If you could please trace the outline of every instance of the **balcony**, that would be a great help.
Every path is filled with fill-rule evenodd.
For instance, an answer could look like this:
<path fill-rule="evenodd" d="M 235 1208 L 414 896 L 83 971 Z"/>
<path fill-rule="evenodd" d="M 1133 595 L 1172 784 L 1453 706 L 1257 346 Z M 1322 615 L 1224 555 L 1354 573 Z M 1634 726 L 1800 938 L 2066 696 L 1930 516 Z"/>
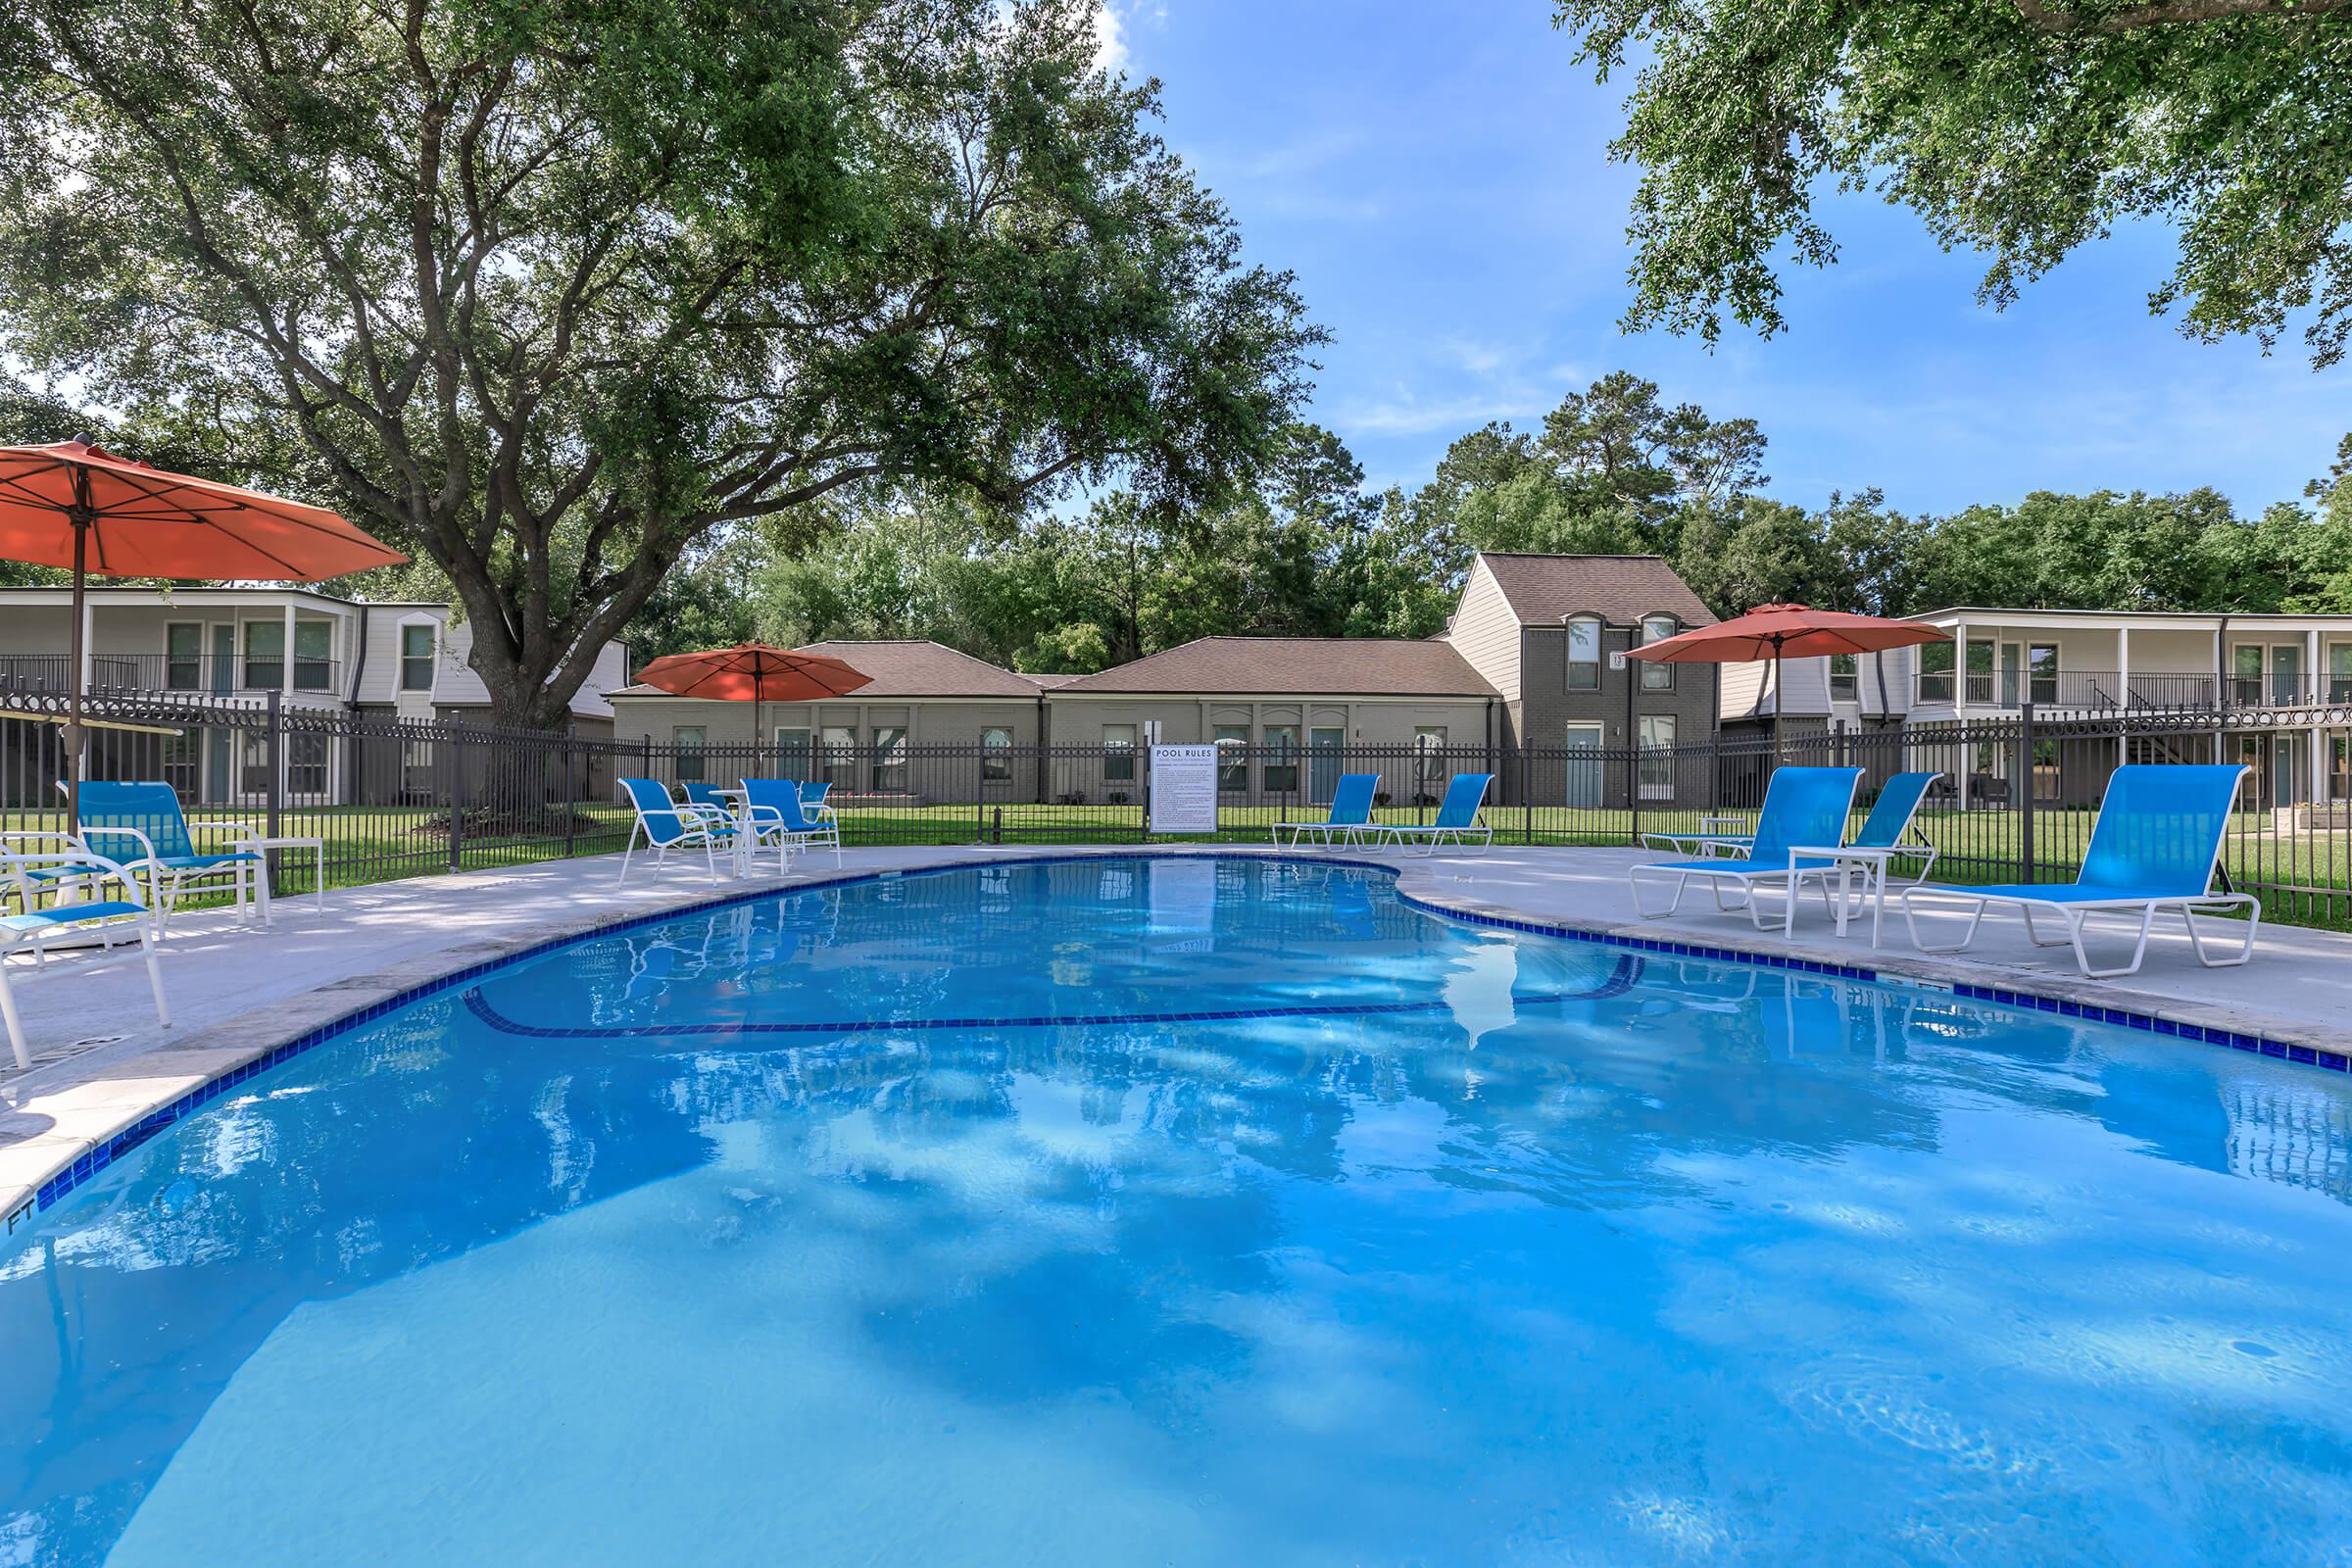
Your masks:
<path fill-rule="evenodd" d="M 2273 675 L 2220 679 L 2208 672 L 2134 671 L 2131 672 L 2064 670 L 2034 674 L 1972 672 L 1965 677 L 1966 701 L 1971 708 L 2015 709 L 2030 701 L 2039 710 L 2091 713 L 2130 710 L 2212 711 L 2219 708 L 2296 708 L 2352 704 L 2352 675 Z M 1918 678 L 1918 704 L 1923 707 L 1949 706 L 1956 677 L 1950 672 L 1922 672 Z"/>
<path fill-rule="evenodd" d="M 286 661 L 275 657 L 244 657 L 96 654 L 90 660 L 90 691 L 165 692 L 220 697 L 251 698 L 270 690 L 285 690 Z M 73 665 L 70 655 L 0 654 L 0 691 L 67 693 L 72 687 Z M 341 660 L 298 658 L 292 662 L 292 691 L 305 696 L 339 696 L 344 688 Z"/>

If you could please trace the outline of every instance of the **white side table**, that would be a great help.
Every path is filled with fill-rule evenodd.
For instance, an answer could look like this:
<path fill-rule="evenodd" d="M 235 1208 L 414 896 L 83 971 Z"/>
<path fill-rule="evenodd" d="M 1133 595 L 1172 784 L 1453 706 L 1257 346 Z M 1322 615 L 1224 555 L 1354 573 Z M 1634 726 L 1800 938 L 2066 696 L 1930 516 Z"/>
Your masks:
<path fill-rule="evenodd" d="M 317 911 L 322 918 L 325 912 L 324 854 L 322 838 L 310 836 L 254 837 L 250 841 L 262 852 L 264 857 L 262 878 L 266 883 L 269 873 L 268 852 L 274 850 L 308 850 L 315 860 L 315 899 Z M 263 903 L 266 925 L 269 905 L 266 899 Z"/>
<path fill-rule="evenodd" d="M 1872 947 L 1880 948 L 1888 865 L 1891 859 L 1916 852 L 1893 848 L 1838 847 L 1797 847 L 1790 850 L 1791 866 L 1801 870 L 1803 861 L 1822 861 L 1825 875 L 1832 869 L 1837 875 L 1836 933 L 1841 939 L 1847 932 L 1853 872 L 1862 872 L 1864 897 L 1873 902 Z M 1796 889 L 1790 895 L 1792 917 Z"/>

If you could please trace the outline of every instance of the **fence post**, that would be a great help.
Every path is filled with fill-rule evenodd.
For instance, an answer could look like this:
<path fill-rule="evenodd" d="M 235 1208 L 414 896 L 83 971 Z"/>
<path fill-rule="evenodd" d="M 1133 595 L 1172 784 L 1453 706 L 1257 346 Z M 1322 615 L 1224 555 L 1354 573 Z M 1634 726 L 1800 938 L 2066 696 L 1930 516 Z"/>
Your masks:
<path fill-rule="evenodd" d="M 1533 835 L 1531 774 L 1528 753 L 1524 746 L 1514 746 L 1507 755 L 1516 756 L 1519 771 L 1519 789 L 1522 797 L 1523 814 L 1522 843 L 1527 846 L 1533 847 Z"/>
<path fill-rule="evenodd" d="M 565 858 L 571 858 L 576 852 L 577 801 L 578 791 L 576 780 L 576 721 L 567 723 L 564 738 L 564 792 L 563 807 L 565 829 Z"/>
<path fill-rule="evenodd" d="M 2034 808 L 2035 725 L 2034 704 L 2030 700 L 2020 704 L 2020 793 L 2022 797 L 2020 838 L 2021 882 L 2036 882 L 2035 866 L 2036 862 Z"/>
<path fill-rule="evenodd" d="M 444 796 L 448 803 L 448 869 L 453 873 L 461 870 L 462 835 L 462 809 L 459 795 L 463 768 L 459 757 L 459 747 L 454 731 L 445 727 L 435 743 L 443 761 Z"/>
<path fill-rule="evenodd" d="M 1642 843 L 1641 815 L 1641 751 L 1636 734 L 1629 734 L 1629 798 L 1631 813 L 1631 828 L 1628 842 L 1636 847 Z"/>
<path fill-rule="evenodd" d="M 975 774 L 974 802 L 975 806 L 975 843 L 983 843 L 986 839 L 986 810 L 985 794 L 987 750 L 983 736 L 983 743 L 977 750 L 974 760 Z"/>
<path fill-rule="evenodd" d="M 270 689 L 266 694 L 266 719 L 268 727 L 266 808 L 267 833 L 271 838 L 280 836 L 283 800 L 283 771 L 286 754 L 283 730 L 282 695 L 277 689 Z"/>

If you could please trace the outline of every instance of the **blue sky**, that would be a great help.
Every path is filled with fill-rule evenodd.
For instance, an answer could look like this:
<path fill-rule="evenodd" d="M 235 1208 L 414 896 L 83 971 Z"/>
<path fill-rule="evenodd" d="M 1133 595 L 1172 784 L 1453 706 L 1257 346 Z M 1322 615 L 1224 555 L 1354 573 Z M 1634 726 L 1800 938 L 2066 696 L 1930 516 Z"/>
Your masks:
<path fill-rule="evenodd" d="M 2291 339 L 2266 360 L 2251 340 L 2199 346 L 2145 311 L 2145 294 L 2172 270 L 2168 234 L 2131 231 L 2080 254 L 2003 314 L 1975 303 L 1980 258 L 1939 253 L 1913 217 L 1871 198 L 1842 198 L 1825 210 L 1844 259 L 1829 271 L 1786 270 L 1788 332 L 1768 342 L 1734 328 L 1712 355 L 1695 339 L 1623 334 L 1626 214 L 1635 172 L 1607 161 L 1622 86 L 1594 84 L 1540 0 L 1113 0 L 1108 57 L 1164 84 L 1165 135 L 1236 213 L 1253 260 L 1294 270 L 1316 318 L 1333 331 L 1310 416 L 1342 433 L 1375 483 L 1419 484 L 1454 436 L 1494 417 L 1530 422 L 1600 373 L 1626 368 L 1658 382 L 1667 401 L 1695 401 L 1716 416 L 1753 416 L 1770 438 L 1770 493 L 1803 505 L 1875 483 L 1902 510 L 1943 512 L 1977 501 L 2013 502 L 2031 490 L 2220 488 L 2246 511 L 2298 495 L 2352 425 L 2352 371 L 2312 372 Z"/>

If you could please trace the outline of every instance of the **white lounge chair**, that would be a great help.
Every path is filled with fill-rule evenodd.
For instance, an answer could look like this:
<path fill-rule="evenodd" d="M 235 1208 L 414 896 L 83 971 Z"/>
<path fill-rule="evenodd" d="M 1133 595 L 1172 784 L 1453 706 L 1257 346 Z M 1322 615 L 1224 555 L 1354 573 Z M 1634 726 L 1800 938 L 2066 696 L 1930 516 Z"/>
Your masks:
<path fill-rule="evenodd" d="M 1707 882 L 1721 911 L 1746 910 L 1757 930 L 1768 929 L 1757 894 L 1764 885 L 1780 885 L 1788 896 L 1780 926 L 1785 934 L 1792 931 L 1794 907 L 1800 884 L 1819 864 L 1803 864 L 1791 854 L 1797 848 L 1840 845 L 1861 770 L 1853 767 L 1784 766 L 1772 773 L 1748 854 L 1744 858 L 1715 858 L 1639 865 L 1629 870 L 1629 883 L 1638 915 L 1647 919 L 1665 918 L 1676 912 L 1690 881 Z M 1645 908 L 1641 901 L 1644 882 L 1673 877 L 1674 896 L 1664 909 Z M 1740 893 L 1737 903 L 1724 902 L 1727 887 Z"/>
<path fill-rule="evenodd" d="M 1371 814 L 1379 774 L 1344 774 L 1337 780 L 1324 821 L 1279 821 L 1272 824 L 1271 842 L 1281 847 L 1288 832 L 1290 848 L 1298 848 L 1309 839 L 1328 847 L 1341 842 L 1353 845 L 1372 829 Z"/>
<path fill-rule="evenodd" d="M 168 1027 L 171 1021 L 155 947 L 161 910 L 140 895 L 137 874 L 120 863 L 103 860 L 77 848 L 50 854 L 0 853 L 0 1016 L 19 1069 L 30 1069 L 31 1057 L 12 989 L 12 981 L 67 973 L 85 973 L 137 959 L 145 964 L 160 1023 Z M 74 956 L 55 959 L 48 950 L 53 939 L 71 933 L 78 947 Z M 99 944 L 97 956 L 83 956 L 77 949 L 95 934 Z M 11 959 L 27 952 L 33 959 L 29 970 Z M 135 938 L 136 949 L 118 952 L 119 942 Z M 13 913 L 7 907 L 12 895 L 17 906 Z"/>
<path fill-rule="evenodd" d="M 1440 846 L 1449 840 L 1466 851 L 1474 838 L 1484 852 L 1492 847 L 1493 829 L 1477 820 L 1484 797 L 1494 776 L 1490 773 L 1453 774 L 1434 820 L 1427 824 L 1381 824 L 1374 830 L 1377 842 L 1383 838 L 1401 847 L 1407 843 L 1422 843 L 1424 856 L 1434 856 Z"/>
<path fill-rule="evenodd" d="M 1915 947 L 1927 954 L 1958 953 L 1971 945 L 1986 909 L 1995 904 L 2018 908 L 2030 939 L 2038 946 L 2072 946 L 2081 973 L 2087 978 L 2112 978 L 2136 973 L 2144 959 L 2155 915 L 2167 909 L 2180 912 L 2198 961 L 2208 967 L 2235 966 L 2249 961 L 2260 923 L 2260 903 L 2249 895 L 2213 893 L 2223 840 L 2246 767 L 2238 764 L 2127 764 L 2111 774 L 2081 869 L 2074 884 L 1912 887 L 1903 892 L 1903 910 Z M 2122 967 L 2093 968 L 2083 946 L 2084 923 L 2095 912 L 2139 916 L 2132 960 Z M 1967 928 L 1959 943 L 1933 946 L 1920 938 L 1914 900 L 1923 897 L 1970 905 Z M 2248 911 L 2245 938 L 2233 956 L 2210 956 L 2194 915 L 2243 907 Z M 2035 911 L 2059 916 L 2067 933 L 2043 939 L 2033 922 Z"/>
<path fill-rule="evenodd" d="M 734 855 L 734 824 L 706 807 L 673 803 L 665 786 L 648 778 L 623 778 L 618 781 L 634 808 L 635 818 L 624 853 L 618 882 L 624 885 L 641 835 L 658 869 L 670 851 L 702 851 L 712 883 L 719 881 L 718 854 Z"/>
<path fill-rule="evenodd" d="M 792 853 L 830 849 L 841 864 L 840 823 L 829 812 L 821 816 L 808 814 L 801 785 L 792 780 L 742 780 L 755 846 L 778 848 L 780 868 Z"/>
<path fill-rule="evenodd" d="M 191 887 L 211 891 L 226 886 L 233 893 L 238 919 L 247 920 L 249 906 L 258 909 L 263 926 L 272 920 L 269 853 L 271 849 L 305 849 L 317 856 L 315 895 L 318 911 L 324 913 L 324 863 L 319 839 L 269 836 L 242 822 L 188 822 L 174 787 L 164 781 L 85 781 L 80 785 L 78 842 L 92 858 L 150 875 L 159 927 L 167 926 L 179 900 Z M 199 847 L 199 834 L 223 840 L 221 848 Z"/>

